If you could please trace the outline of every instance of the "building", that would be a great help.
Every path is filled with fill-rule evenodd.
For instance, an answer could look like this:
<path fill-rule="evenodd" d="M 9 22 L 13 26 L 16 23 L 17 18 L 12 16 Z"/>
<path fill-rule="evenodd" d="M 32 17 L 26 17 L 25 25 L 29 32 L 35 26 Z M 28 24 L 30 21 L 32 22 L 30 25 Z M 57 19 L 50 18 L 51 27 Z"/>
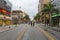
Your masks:
<path fill-rule="evenodd" d="M 38 8 L 38 12 L 40 15 L 41 16 L 42 14 L 42 12 L 41 12 L 44 6 L 44 4 L 46 4 L 50 2 L 50 0 L 39 0 Z M 44 18 L 41 17 L 40 20 L 40 21 L 44 23 L 45 21 L 44 22 L 45 18 L 43 17 Z"/>
<path fill-rule="evenodd" d="M 59 17 L 59 21 L 55 16 L 52 16 L 52 17 L 54 20 L 53 19 L 54 23 L 57 22 L 57 19 L 59 23 L 60 21 L 60 0 L 51 0 L 51 3 L 54 4 L 54 7 L 59 9 L 59 15 L 56 15 Z M 57 24 L 53 24 L 55 25 Z M 54 19 L 54 18 L 55 18 L 56 19 Z"/>
<path fill-rule="evenodd" d="M 44 4 L 48 4 L 46 3 L 50 2 L 50 0 L 39 0 L 38 8 L 38 12 L 42 12 L 41 11 L 43 8 Z"/>
<path fill-rule="evenodd" d="M 60 0 L 51 0 L 51 3 L 55 5 L 56 8 L 60 8 Z"/>
<path fill-rule="evenodd" d="M 51 3 L 55 5 L 55 8 L 58 8 L 60 12 L 60 0 L 51 0 Z"/>
<path fill-rule="evenodd" d="M 0 12 L 1 10 L 1 9 L 5 11 L 7 12 L 5 13 L 9 12 L 10 13 L 12 8 L 12 4 L 7 0 L 0 0 Z"/>
<path fill-rule="evenodd" d="M 0 21 L 1 24 L 8 24 L 11 22 L 10 19 L 11 21 L 10 17 L 11 19 L 11 14 L 12 4 L 7 0 L 0 0 L 0 16 L 1 14 L 0 19 L 1 20 L 3 21 Z M 8 22 L 7 20 L 9 20 L 9 23 Z M 3 22 L 4 21 L 6 22 Z"/>
<path fill-rule="evenodd" d="M 20 21 L 23 16 L 23 12 L 20 10 L 13 10 L 12 13 L 12 20 L 13 24 L 16 24 L 22 22 Z"/>

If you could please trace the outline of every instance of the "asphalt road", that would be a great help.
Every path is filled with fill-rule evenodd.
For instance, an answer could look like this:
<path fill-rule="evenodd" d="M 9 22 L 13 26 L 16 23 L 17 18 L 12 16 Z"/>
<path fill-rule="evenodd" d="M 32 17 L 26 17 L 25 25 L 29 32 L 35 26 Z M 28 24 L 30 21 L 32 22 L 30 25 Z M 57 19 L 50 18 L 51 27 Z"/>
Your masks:
<path fill-rule="evenodd" d="M 26 25 L 22 25 L 24 24 L 20 25 L 17 27 L 11 30 L 3 32 L 0 33 L 0 40 L 17 40 L 17 38 L 21 31 L 25 29 L 23 28 L 28 26 Z"/>
<path fill-rule="evenodd" d="M 20 40 L 48 40 L 46 36 L 40 31 L 35 27 L 37 26 L 33 27 L 30 27 L 32 26 L 25 24 L 21 24 L 23 25 L 20 25 L 17 27 L 11 30 L 3 32 L 0 33 L 0 40 L 17 40 L 17 38 L 22 31 L 22 29 L 23 31 L 26 26 L 28 28 L 24 35 Z"/>
<path fill-rule="evenodd" d="M 22 39 L 20 40 L 48 40 L 48 38 L 40 31 L 36 28 L 38 26 L 36 25 L 37 26 L 33 27 L 30 26 L 26 33 L 24 35 Z"/>

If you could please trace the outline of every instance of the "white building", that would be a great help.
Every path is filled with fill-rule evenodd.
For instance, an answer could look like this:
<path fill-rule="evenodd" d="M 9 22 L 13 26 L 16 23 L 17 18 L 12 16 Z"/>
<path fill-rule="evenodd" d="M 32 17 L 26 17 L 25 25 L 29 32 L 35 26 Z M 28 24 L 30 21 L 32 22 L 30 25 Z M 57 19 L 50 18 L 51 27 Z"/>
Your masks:
<path fill-rule="evenodd" d="M 60 0 L 51 0 L 51 3 L 55 5 L 55 8 L 60 8 Z"/>

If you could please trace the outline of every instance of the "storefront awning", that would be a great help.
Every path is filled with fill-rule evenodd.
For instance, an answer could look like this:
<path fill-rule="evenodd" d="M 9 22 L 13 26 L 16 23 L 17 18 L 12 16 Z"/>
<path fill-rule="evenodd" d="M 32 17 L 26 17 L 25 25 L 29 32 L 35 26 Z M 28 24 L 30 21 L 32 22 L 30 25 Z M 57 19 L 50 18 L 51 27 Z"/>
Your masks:
<path fill-rule="evenodd" d="M 0 12 L 2 12 L 4 14 L 10 14 L 10 12 L 9 11 L 2 8 L 0 8 Z"/>
<path fill-rule="evenodd" d="M 59 14 L 55 13 L 50 17 L 56 17 L 60 16 Z"/>

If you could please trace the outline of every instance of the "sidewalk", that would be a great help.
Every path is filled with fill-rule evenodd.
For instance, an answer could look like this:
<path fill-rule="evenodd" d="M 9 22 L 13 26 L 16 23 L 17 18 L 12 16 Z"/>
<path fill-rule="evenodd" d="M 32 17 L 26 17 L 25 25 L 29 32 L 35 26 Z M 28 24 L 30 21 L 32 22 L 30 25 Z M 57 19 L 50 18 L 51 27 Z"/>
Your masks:
<path fill-rule="evenodd" d="M 12 25 L 8 26 L 0 27 L 0 32 L 8 31 L 9 30 L 14 28 L 15 27 L 17 26 L 15 25 Z M 10 27 L 10 28 L 9 29 L 9 27 Z"/>
<path fill-rule="evenodd" d="M 47 26 L 45 27 L 46 26 L 42 24 L 40 25 L 44 30 L 48 30 L 46 31 L 48 32 L 53 35 L 53 36 L 59 40 L 60 38 L 60 28 L 54 27 Z"/>
<path fill-rule="evenodd" d="M 9 30 L 9 26 L 5 26 L 7 27 L 0 27 L 0 32 L 6 31 Z"/>
<path fill-rule="evenodd" d="M 60 32 L 54 30 L 48 29 L 48 32 L 55 36 L 56 38 L 60 39 Z"/>
<path fill-rule="evenodd" d="M 59 28 L 55 27 L 52 27 L 52 31 L 53 30 L 60 32 L 60 26 Z"/>

